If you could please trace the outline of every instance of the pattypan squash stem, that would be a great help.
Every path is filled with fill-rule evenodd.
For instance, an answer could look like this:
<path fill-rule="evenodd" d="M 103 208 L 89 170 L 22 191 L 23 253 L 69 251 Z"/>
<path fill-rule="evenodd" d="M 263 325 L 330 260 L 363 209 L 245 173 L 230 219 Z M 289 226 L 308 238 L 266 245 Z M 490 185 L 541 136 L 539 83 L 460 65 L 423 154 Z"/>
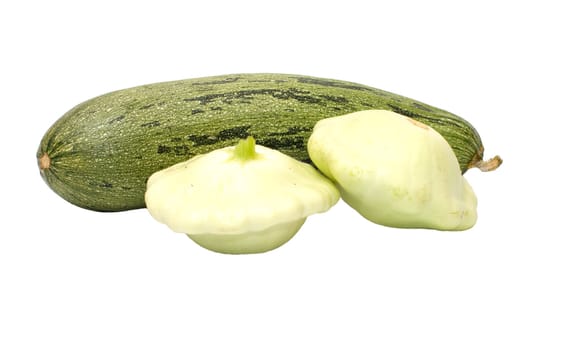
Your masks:
<path fill-rule="evenodd" d="M 240 140 L 234 149 L 234 159 L 242 161 L 246 161 L 254 159 L 258 156 L 255 149 L 255 143 L 256 145 L 255 139 L 251 136 L 246 138 L 248 139 Z"/>

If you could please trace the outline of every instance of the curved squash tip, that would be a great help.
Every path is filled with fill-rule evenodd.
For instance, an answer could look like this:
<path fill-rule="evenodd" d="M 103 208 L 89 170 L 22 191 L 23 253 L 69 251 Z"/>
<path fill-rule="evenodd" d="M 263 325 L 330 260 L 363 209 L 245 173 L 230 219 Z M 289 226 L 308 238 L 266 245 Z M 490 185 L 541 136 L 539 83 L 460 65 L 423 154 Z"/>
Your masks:
<path fill-rule="evenodd" d="M 502 158 L 498 155 L 496 155 L 496 156 L 486 161 L 485 160 L 481 160 L 475 163 L 474 166 L 475 167 L 484 172 L 492 171 L 498 168 L 503 162 Z"/>

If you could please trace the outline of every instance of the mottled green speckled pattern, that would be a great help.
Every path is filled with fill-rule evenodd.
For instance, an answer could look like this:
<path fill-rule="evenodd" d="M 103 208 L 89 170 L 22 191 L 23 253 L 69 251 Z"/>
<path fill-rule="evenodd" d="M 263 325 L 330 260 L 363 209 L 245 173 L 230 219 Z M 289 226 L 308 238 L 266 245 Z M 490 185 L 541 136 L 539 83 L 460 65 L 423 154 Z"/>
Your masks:
<path fill-rule="evenodd" d="M 355 83 L 303 76 L 276 74 L 238 74 L 160 83 L 136 87 L 106 94 L 80 104 L 68 112 L 49 129 L 40 144 L 37 157 L 47 154 L 50 159 L 50 166 L 40 172 L 49 186 L 67 201 L 84 208 L 101 211 L 118 211 L 145 207 L 144 195 L 147 178 L 154 172 L 202 153 L 234 144 L 240 139 L 252 135 L 258 144 L 277 149 L 302 161 L 309 161 L 306 148 L 308 138 L 315 123 L 320 119 L 365 109 L 389 109 L 416 119 L 432 127 L 442 134 L 453 148 L 463 172 L 482 157 L 483 148 L 478 133 L 468 122 L 446 111 L 394 94 Z"/>

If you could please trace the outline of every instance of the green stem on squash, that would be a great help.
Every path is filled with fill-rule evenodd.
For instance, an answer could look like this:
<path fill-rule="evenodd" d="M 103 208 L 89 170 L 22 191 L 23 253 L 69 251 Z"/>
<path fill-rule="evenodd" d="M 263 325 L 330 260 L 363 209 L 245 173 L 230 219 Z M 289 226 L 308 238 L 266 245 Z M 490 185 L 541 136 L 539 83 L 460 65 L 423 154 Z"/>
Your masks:
<path fill-rule="evenodd" d="M 234 151 L 234 158 L 241 161 L 246 161 L 254 159 L 257 155 L 255 148 L 255 144 L 256 144 L 255 140 L 252 136 L 248 136 L 246 139 L 242 140 L 235 146 Z"/>

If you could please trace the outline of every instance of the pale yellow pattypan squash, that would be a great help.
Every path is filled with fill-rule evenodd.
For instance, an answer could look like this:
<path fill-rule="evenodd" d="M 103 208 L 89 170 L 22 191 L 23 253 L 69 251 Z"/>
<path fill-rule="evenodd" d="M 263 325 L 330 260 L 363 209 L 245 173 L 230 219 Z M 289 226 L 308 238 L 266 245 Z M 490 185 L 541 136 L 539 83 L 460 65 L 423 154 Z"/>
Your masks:
<path fill-rule="evenodd" d="M 433 129 L 417 121 L 391 111 L 379 110 L 370 110 L 324 119 L 317 123 L 308 142 L 308 152 L 313 162 L 323 173 L 337 184 L 343 200 L 370 221 L 386 226 L 406 228 L 426 228 L 444 230 L 464 230 L 472 227 L 477 221 L 477 199 L 470 185 L 462 175 L 459 165 L 452 149 L 445 139 Z"/>
<path fill-rule="evenodd" d="M 145 198 L 147 208 L 151 215 L 174 231 L 186 234 L 198 244 L 212 251 L 235 254 L 264 252 L 279 247 L 293 237 L 310 215 L 327 211 L 339 200 L 339 193 L 336 187 L 312 166 L 298 161 L 278 151 L 255 144 L 255 140 L 251 136 L 234 147 L 227 147 L 204 154 L 155 173 L 148 180 Z"/>

